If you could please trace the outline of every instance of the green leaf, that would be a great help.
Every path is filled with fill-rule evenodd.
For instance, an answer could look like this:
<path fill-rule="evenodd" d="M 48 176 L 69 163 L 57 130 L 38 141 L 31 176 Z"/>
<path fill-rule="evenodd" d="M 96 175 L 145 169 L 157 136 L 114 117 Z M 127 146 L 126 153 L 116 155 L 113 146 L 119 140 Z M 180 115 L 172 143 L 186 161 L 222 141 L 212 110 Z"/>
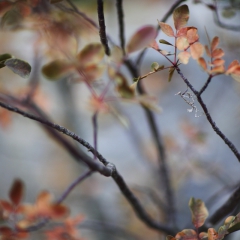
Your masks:
<path fill-rule="evenodd" d="M 237 223 L 228 229 L 228 232 L 231 233 L 235 232 L 240 230 L 240 222 Z"/>
<path fill-rule="evenodd" d="M 157 62 L 153 62 L 151 65 L 151 70 L 153 71 L 157 71 L 158 67 L 159 69 L 159 64 Z"/>
<path fill-rule="evenodd" d="M 5 54 L 1 54 L 0 57 L 0 68 L 6 67 L 5 66 L 5 61 L 8 59 L 12 58 L 13 56 L 7 53 Z"/>
<path fill-rule="evenodd" d="M 67 75 L 69 70 L 72 68 L 72 64 L 71 64 L 64 60 L 60 59 L 59 60 L 55 60 L 43 66 L 42 71 L 42 72 L 46 78 L 47 78 L 50 80 L 57 80 L 61 78 L 62 78 Z"/>
<path fill-rule="evenodd" d="M 12 70 L 14 73 L 22 77 L 23 78 L 28 78 L 31 72 L 31 68 L 30 64 L 20 59 L 14 58 L 9 58 L 11 59 L 7 59 L 4 64 L 5 64 L 5 66 Z"/>
<path fill-rule="evenodd" d="M 176 29 L 177 30 L 181 29 L 183 27 L 187 24 L 189 17 L 189 10 L 187 5 L 183 5 L 174 10 L 173 15 L 174 24 Z"/>
<path fill-rule="evenodd" d="M 160 43 L 173 46 L 172 44 L 167 41 L 163 39 L 160 39 L 159 42 Z"/>
<path fill-rule="evenodd" d="M 170 67 L 169 70 L 168 82 L 170 82 L 172 79 L 173 73 L 174 75 L 175 68 L 174 67 Z"/>
<path fill-rule="evenodd" d="M 157 31 L 155 27 L 153 26 L 148 26 L 150 25 L 146 26 L 145 26 L 136 31 L 129 41 L 126 47 L 127 53 L 131 53 L 139 50 L 146 47 L 155 39 L 157 35 Z"/>
<path fill-rule="evenodd" d="M 236 11 L 232 8 L 227 7 L 223 9 L 221 13 L 223 17 L 228 18 L 232 18 L 236 15 Z"/>
<path fill-rule="evenodd" d="M 197 229 L 203 225 L 205 221 L 208 216 L 208 211 L 203 201 L 199 199 L 197 199 L 191 198 L 189 202 L 189 206 L 192 214 L 192 221 L 194 225 Z"/>
<path fill-rule="evenodd" d="M 16 9 L 12 9 L 8 11 L 7 11 L 3 16 L 1 20 L 1 26 L 3 29 L 10 30 L 14 30 L 20 27 L 21 22 L 23 18 L 21 14 Z"/>

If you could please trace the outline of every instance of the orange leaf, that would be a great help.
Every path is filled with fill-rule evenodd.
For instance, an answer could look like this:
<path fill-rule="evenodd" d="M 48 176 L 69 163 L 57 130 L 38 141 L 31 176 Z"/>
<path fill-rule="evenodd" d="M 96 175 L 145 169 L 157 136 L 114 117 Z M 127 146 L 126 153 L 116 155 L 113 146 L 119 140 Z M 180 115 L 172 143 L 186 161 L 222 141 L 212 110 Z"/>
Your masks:
<path fill-rule="evenodd" d="M 208 46 L 206 45 L 205 44 L 205 48 L 206 54 L 209 56 L 207 57 L 211 57 L 211 53 Z"/>
<path fill-rule="evenodd" d="M 202 56 L 204 51 L 204 48 L 202 44 L 198 42 L 195 43 L 190 46 L 190 49 L 192 58 L 196 60 Z"/>
<path fill-rule="evenodd" d="M 222 58 L 220 57 L 224 56 L 225 53 L 224 52 L 221 48 L 219 48 L 215 49 L 212 53 L 212 58 Z"/>
<path fill-rule="evenodd" d="M 147 25 L 149 26 L 145 26 L 136 31 L 129 41 L 126 47 L 127 53 L 131 53 L 139 50 L 146 47 L 156 38 L 157 34 L 156 28 L 153 26 Z"/>
<path fill-rule="evenodd" d="M 205 221 L 208 216 L 208 211 L 206 207 L 205 206 L 204 202 L 202 200 L 198 199 L 191 198 L 189 202 L 189 206 L 192 214 L 192 221 L 194 225 L 197 229 L 203 225 Z"/>
<path fill-rule="evenodd" d="M 47 191 L 42 191 L 37 197 L 36 201 L 36 205 L 40 206 L 44 206 L 48 205 L 52 202 L 53 198 L 52 194 Z"/>
<path fill-rule="evenodd" d="M 68 216 L 70 212 L 68 208 L 66 206 L 59 204 L 54 204 L 50 206 L 49 207 L 49 216 L 54 219 L 60 219 L 64 218 Z"/>
<path fill-rule="evenodd" d="M 198 60 L 199 65 L 203 68 L 204 71 L 207 71 L 207 64 L 204 58 L 200 57 Z"/>
<path fill-rule="evenodd" d="M 193 28 L 187 31 L 187 39 L 189 43 L 193 43 L 197 41 L 198 41 L 199 37 L 197 33 L 197 29 L 195 28 Z"/>
<path fill-rule="evenodd" d="M 215 36 L 212 40 L 211 45 L 211 51 L 213 52 L 215 50 L 219 43 L 219 37 Z"/>
<path fill-rule="evenodd" d="M 156 41 L 157 40 L 153 40 L 149 45 L 149 47 L 151 47 L 156 50 L 159 50 L 159 47 Z"/>
<path fill-rule="evenodd" d="M 236 66 L 232 73 L 232 74 L 239 75 L 240 75 L 240 65 L 239 65 L 237 66 Z"/>
<path fill-rule="evenodd" d="M 178 54 L 178 59 L 179 59 L 181 63 L 186 64 L 190 61 L 189 60 L 190 56 L 191 56 L 189 52 L 185 51 L 182 52 Z"/>
<path fill-rule="evenodd" d="M 236 67 L 240 65 L 238 61 L 239 60 L 233 60 L 235 61 L 231 62 L 227 70 L 226 74 L 230 74 L 234 72 L 232 71 L 234 71 Z"/>
<path fill-rule="evenodd" d="M 159 22 L 158 20 L 159 25 L 161 29 L 167 36 L 174 37 L 174 33 L 172 27 L 169 25 L 163 22 Z"/>
<path fill-rule="evenodd" d="M 177 33 L 177 37 L 184 36 L 186 37 L 187 35 L 187 31 L 191 29 L 198 29 L 194 27 L 183 27 L 185 28 L 181 28 Z"/>
<path fill-rule="evenodd" d="M 177 38 L 177 40 L 176 45 L 179 50 L 186 50 L 184 49 L 188 48 L 189 44 L 187 40 L 188 39 L 184 37 L 181 37 Z"/>
<path fill-rule="evenodd" d="M 225 69 L 223 65 L 222 65 L 212 68 L 210 72 L 213 73 L 215 73 L 220 74 L 225 72 Z"/>
<path fill-rule="evenodd" d="M 218 237 L 218 235 L 214 228 L 209 228 L 208 231 L 208 240 L 216 240 Z"/>
<path fill-rule="evenodd" d="M 22 199 L 24 190 L 24 185 L 22 181 L 20 179 L 16 179 L 13 183 L 9 193 L 9 197 L 12 202 L 15 206 L 19 205 Z"/>
<path fill-rule="evenodd" d="M 188 21 L 189 17 L 189 10 L 187 5 L 183 5 L 174 10 L 173 15 L 174 24 L 176 29 L 177 30 L 178 30 L 186 25 Z"/>
<path fill-rule="evenodd" d="M 216 58 L 218 59 L 213 60 L 212 64 L 215 66 L 219 66 L 224 64 L 226 62 L 222 59 L 220 58 Z"/>
<path fill-rule="evenodd" d="M 185 229 L 183 230 L 176 235 L 175 238 L 178 240 L 198 240 L 198 238 L 197 234 L 194 230 L 190 229 Z"/>

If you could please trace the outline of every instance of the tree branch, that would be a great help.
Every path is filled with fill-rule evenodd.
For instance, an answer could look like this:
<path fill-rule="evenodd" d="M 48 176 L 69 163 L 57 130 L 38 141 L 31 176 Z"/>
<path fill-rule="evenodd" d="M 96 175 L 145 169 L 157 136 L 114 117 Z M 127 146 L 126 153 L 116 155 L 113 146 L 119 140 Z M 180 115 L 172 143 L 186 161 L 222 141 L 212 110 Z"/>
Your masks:
<path fill-rule="evenodd" d="M 211 75 L 210 74 L 207 80 L 203 86 L 200 90 L 198 94 L 198 96 L 201 96 L 203 92 L 204 92 L 210 83 L 212 79 L 213 76 Z"/>
<path fill-rule="evenodd" d="M 99 22 L 99 34 L 102 45 L 104 46 L 106 55 L 110 56 L 110 50 L 108 44 L 108 40 L 106 35 L 106 31 L 104 15 L 104 7 L 103 0 L 98 0 L 97 3 L 98 20 Z"/>
<path fill-rule="evenodd" d="M 123 4 L 123 0 L 116 0 L 116 5 L 117 9 L 118 19 L 119 31 L 120 43 L 124 57 L 126 55 L 125 48 L 125 40 L 124 31 L 125 33 L 124 28 L 124 19 Z"/>
<path fill-rule="evenodd" d="M 217 135 L 221 136 L 220 137 L 230 149 L 234 154 L 240 163 L 240 154 L 233 143 L 227 138 L 217 126 L 215 122 L 213 120 L 210 114 L 206 105 L 203 101 L 199 93 L 191 84 L 183 74 L 178 66 L 175 66 L 175 70 L 176 69 L 178 73 L 189 88 L 190 88 L 197 98 L 197 99 L 205 114 L 208 121 Z"/>
<path fill-rule="evenodd" d="M 216 224 L 229 214 L 231 214 L 237 206 L 239 204 L 240 198 L 240 185 L 229 198 L 214 214 L 210 217 L 208 221 L 212 224 Z"/>
<path fill-rule="evenodd" d="M 8 110 L 16 113 L 45 125 L 58 131 L 72 138 L 81 144 L 94 154 L 95 153 L 98 158 L 106 167 L 100 165 L 95 161 L 90 158 L 86 158 L 80 159 L 87 164 L 92 171 L 96 171 L 100 172 L 103 176 L 112 176 L 112 177 L 127 200 L 132 207 L 137 216 L 149 227 L 157 230 L 162 231 L 168 234 L 173 234 L 178 231 L 165 225 L 159 223 L 152 219 L 151 217 L 145 210 L 141 204 L 128 187 L 122 177 L 118 172 L 115 166 L 107 161 L 107 160 L 87 142 L 76 135 L 76 134 L 61 126 L 48 121 L 23 111 L 17 108 L 4 103 L 0 101 L 0 106 Z M 45 224 L 43 222 L 43 227 Z"/>

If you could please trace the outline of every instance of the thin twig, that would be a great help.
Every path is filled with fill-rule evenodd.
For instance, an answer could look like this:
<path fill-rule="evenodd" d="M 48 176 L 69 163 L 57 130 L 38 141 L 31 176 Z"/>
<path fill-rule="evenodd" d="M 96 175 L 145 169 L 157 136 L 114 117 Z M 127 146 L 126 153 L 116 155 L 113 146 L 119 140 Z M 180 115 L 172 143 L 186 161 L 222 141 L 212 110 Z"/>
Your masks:
<path fill-rule="evenodd" d="M 61 196 L 56 202 L 58 204 L 59 204 L 64 201 L 73 189 L 79 184 L 92 174 L 93 172 L 92 170 L 88 170 L 88 171 L 82 174 L 74 181 L 70 184 Z"/>
<path fill-rule="evenodd" d="M 72 138 L 84 146 L 88 148 L 90 147 L 92 148 L 89 144 L 74 133 L 67 129 L 57 124 L 55 124 L 39 117 L 28 113 L 10 105 L 0 102 L 0 106 L 10 111 L 15 112 L 23 116 L 33 120 L 41 123 L 48 126 L 49 127 L 53 128 L 58 131 L 63 133 L 68 136 Z M 89 168 L 94 171 L 97 171 L 105 176 L 111 176 L 111 169 L 99 164 L 98 162 L 94 161 L 89 157 L 85 157 L 88 155 L 82 155 L 79 153 L 81 156 L 81 160 L 88 165 Z"/>
<path fill-rule="evenodd" d="M 104 15 L 104 7 L 103 0 L 98 0 L 97 3 L 98 20 L 99 22 L 99 34 L 102 45 L 104 46 L 106 55 L 110 56 L 110 50 L 108 44 L 108 40 L 106 34 L 105 20 Z"/>
<path fill-rule="evenodd" d="M 186 84 L 196 96 L 198 101 L 204 112 L 208 121 L 217 135 L 221 136 L 220 137 L 230 149 L 234 154 L 240 163 L 240 154 L 233 143 L 227 138 L 217 126 L 215 122 L 213 120 L 210 114 L 206 105 L 203 101 L 199 93 L 192 85 L 188 80 L 183 74 L 178 66 L 175 66 L 175 70 L 176 69 L 178 73 Z"/>
<path fill-rule="evenodd" d="M 203 86 L 200 90 L 198 94 L 198 96 L 201 96 L 203 92 L 204 92 L 210 83 L 212 79 L 213 76 L 211 75 L 210 74 L 207 80 Z"/>
<path fill-rule="evenodd" d="M 240 187 L 238 187 L 225 203 L 209 218 L 209 222 L 214 225 L 215 224 L 216 224 L 229 214 L 236 208 L 239 203 L 240 199 Z"/>
<path fill-rule="evenodd" d="M 98 130 L 97 119 L 98 112 L 95 112 L 92 118 L 93 126 L 93 140 L 95 152 L 94 150 L 94 160 L 96 160 L 97 156 L 96 154 L 97 150 L 97 134 Z"/>
<path fill-rule="evenodd" d="M 124 28 L 125 24 L 124 26 L 124 19 L 123 4 L 123 0 L 116 0 L 116 4 L 118 17 L 119 33 L 120 43 L 122 49 L 123 55 L 124 56 L 126 55 L 125 48 L 125 39 L 124 32 L 125 34 Z"/>

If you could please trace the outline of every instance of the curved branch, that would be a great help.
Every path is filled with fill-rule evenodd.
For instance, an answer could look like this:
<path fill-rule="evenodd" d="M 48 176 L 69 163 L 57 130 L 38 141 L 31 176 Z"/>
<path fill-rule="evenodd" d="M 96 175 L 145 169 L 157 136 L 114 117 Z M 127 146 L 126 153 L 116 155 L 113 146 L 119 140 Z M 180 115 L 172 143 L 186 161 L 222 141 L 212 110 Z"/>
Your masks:
<path fill-rule="evenodd" d="M 153 229 L 165 232 L 165 233 L 174 235 L 177 230 L 164 225 L 157 222 L 149 215 L 135 196 L 128 187 L 121 175 L 118 172 L 115 166 L 107 161 L 107 160 L 87 142 L 69 130 L 57 124 L 55 124 L 49 121 L 28 113 L 10 105 L 0 102 L 0 106 L 8 110 L 16 113 L 45 125 L 58 131 L 72 138 L 88 149 L 99 158 L 99 159 L 106 167 L 92 160 L 91 157 L 80 159 L 87 164 L 92 171 L 97 171 L 105 176 L 112 176 L 112 177 L 127 200 L 132 207 L 137 216 L 148 226 Z M 43 222 L 43 227 L 45 224 Z"/>

